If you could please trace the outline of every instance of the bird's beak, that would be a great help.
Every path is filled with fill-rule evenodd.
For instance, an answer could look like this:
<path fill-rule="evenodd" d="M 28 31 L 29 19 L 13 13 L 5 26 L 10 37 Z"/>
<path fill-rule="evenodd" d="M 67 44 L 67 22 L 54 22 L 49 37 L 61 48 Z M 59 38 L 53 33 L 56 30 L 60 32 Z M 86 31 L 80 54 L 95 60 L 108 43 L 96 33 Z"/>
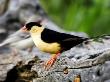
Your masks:
<path fill-rule="evenodd" d="M 28 32 L 27 28 L 25 26 L 21 28 L 21 31 L 26 32 Z"/>

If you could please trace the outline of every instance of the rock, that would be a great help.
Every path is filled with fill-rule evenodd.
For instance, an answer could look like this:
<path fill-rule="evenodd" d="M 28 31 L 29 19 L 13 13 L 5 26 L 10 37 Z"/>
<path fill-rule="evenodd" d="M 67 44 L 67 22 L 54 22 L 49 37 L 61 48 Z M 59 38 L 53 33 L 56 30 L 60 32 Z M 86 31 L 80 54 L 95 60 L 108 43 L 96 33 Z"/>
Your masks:
<path fill-rule="evenodd" d="M 14 82 L 16 81 L 20 82 L 18 81 L 31 82 L 29 81 L 38 82 L 72 82 L 78 77 L 80 78 L 82 82 L 108 82 L 110 79 L 110 71 L 109 73 L 110 67 L 110 46 L 109 48 L 110 42 L 110 36 L 103 36 L 105 37 L 97 38 L 97 42 L 95 39 L 87 41 L 83 43 L 78 45 L 79 46 L 74 47 L 70 50 L 66 51 L 60 55 L 56 62 L 55 63 L 49 70 L 45 70 L 43 65 L 44 63 L 42 57 L 40 59 L 37 57 L 35 55 L 40 55 L 40 56 L 45 54 L 46 55 L 45 53 L 42 53 L 38 50 L 33 51 L 31 54 L 24 51 L 20 51 L 19 54 L 19 55 L 12 56 L 14 55 L 1 55 L 0 60 L 1 60 L 0 67 L 0 73 L 2 73 L 0 78 L 0 82 L 1 81 L 5 80 L 10 77 L 6 74 L 8 73 L 11 74 L 12 77 L 14 75 L 10 73 L 10 71 L 13 72 L 13 69 L 17 71 L 17 76 Z M 46 61 L 48 58 L 47 56 L 47 58 Z M 32 55 L 33 53 L 34 55 Z M 46 57 L 45 55 L 44 57 Z"/>
<path fill-rule="evenodd" d="M 25 51 L 21 51 L 16 55 L 11 54 L 11 52 L 6 53 L 6 50 L 4 54 L 2 52 L 2 56 L 0 52 L 0 61 L 1 59 L 0 66 L 0 82 L 6 80 L 8 72 L 14 68 L 16 65 L 17 67 L 17 65 L 21 60 L 23 63 L 23 64 L 27 62 L 35 56 L 31 54 L 30 54 Z M 11 78 L 10 77 L 10 79 L 11 79 Z"/>
<path fill-rule="evenodd" d="M 0 15 L 3 15 L 6 10 L 7 10 L 8 6 L 8 1 L 10 0 L 0 0 Z"/>
<path fill-rule="evenodd" d="M 84 82 L 105 82 L 109 80 L 110 80 L 110 72 L 109 74 L 110 66 L 110 46 L 109 48 L 110 41 L 110 37 L 106 39 L 105 40 L 104 37 L 99 41 L 91 41 L 89 42 L 88 40 L 88 45 L 86 42 L 75 47 L 70 50 L 63 53 L 61 55 L 53 67 L 47 71 L 44 70 L 40 64 L 36 64 L 33 68 L 34 71 L 38 72 L 38 74 L 39 78 L 35 78 L 34 81 L 35 82 L 73 82 L 73 81 L 77 75 L 80 75 L 81 77 L 81 81 Z M 65 73 L 64 69 L 66 68 L 67 73 L 65 75 Z M 102 39 L 102 42 L 99 42 L 101 41 Z M 108 42 L 109 42 L 109 43 L 105 43 Z"/>
<path fill-rule="evenodd" d="M 6 29 L 2 28 L 0 28 L 0 42 L 2 42 L 2 40 L 6 38 L 7 34 L 8 34 Z"/>
<path fill-rule="evenodd" d="M 18 82 L 43 82 L 72 82 L 78 77 L 80 78 L 82 82 L 109 82 L 110 80 L 110 71 L 109 73 L 110 67 L 110 46 L 109 48 L 110 42 L 110 36 L 105 36 L 103 37 L 97 38 L 92 40 L 92 39 L 81 44 L 61 54 L 53 66 L 49 70 L 45 70 L 43 64 L 45 63 L 42 61 L 46 61 L 51 56 L 47 53 L 45 53 L 40 51 L 36 48 L 33 49 L 32 53 L 30 53 L 26 51 L 18 50 L 18 54 L 17 55 L 13 54 L 11 49 L 6 47 L 2 48 L 0 48 L 0 61 L 1 59 L 0 66 L 0 82 L 11 82 L 9 81 Z M 1 36 L 5 37 L 4 33 L 7 35 L 12 33 L 21 27 L 25 22 L 31 15 L 36 15 L 36 13 L 40 14 L 44 16 L 45 12 L 42 11 L 44 10 L 37 11 L 35 11 L 43 8 L 41 7 L 40 9 L 40 5 L 38 0 L 31 0 L 33 1 L 27 0 L 9 0 L 9 2 L 7 2 L 9 6 L 7 9 L 6 7 L 4 12 L 4 5 L 6 5 L 4 2 L 5 0 L 1 0 L 0 3 L 1 5 L 3 1 L 3 3 L 4 4 L 0 6 L 1 10 L 0 14 L 0 40 L 3 39 Z M 49 19 L 47 20 L 49 21 L 46 25 L 48 28 L 62 32 L 66 32 L 65 31 L 61 29 Z M 75 33 L 75 35 L 81 36 L 88 37 L 85 33 Z M 70 34 L 74 34 L 73 32 Z M 15 77 L 14 79 L 11 77 Z M 38 57 L 38 58 L 36 57 L 37 55 Z M 37 5 L 37 9 L 36 7 Z"/>

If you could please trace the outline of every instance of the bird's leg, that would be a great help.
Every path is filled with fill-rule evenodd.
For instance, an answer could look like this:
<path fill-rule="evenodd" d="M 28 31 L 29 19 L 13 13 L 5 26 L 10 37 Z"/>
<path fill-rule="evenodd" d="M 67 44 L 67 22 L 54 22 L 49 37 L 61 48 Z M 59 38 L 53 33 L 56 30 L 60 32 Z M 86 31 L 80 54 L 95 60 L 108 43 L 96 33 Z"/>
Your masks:
<path fill-rule="evenodd" d="M 18 50 L 13 48 L 12 49 L 12 55 L 16 56 L 18 54 Z"/>
<path fill-rule="evenodd" d="M 45 69 L 49 69 L 51 66 L 52 68 L 52 66 L 55 62 L 57 58 L 60 54 L 59 51 L 57 54 L 53 54 L 51 58 L 47 61 L 45 65 Z"/>
<path fill-rule="evenodd" d="M 33 47 L 31 47 L 27 49 L 28 52 L 32 52 Z"/>

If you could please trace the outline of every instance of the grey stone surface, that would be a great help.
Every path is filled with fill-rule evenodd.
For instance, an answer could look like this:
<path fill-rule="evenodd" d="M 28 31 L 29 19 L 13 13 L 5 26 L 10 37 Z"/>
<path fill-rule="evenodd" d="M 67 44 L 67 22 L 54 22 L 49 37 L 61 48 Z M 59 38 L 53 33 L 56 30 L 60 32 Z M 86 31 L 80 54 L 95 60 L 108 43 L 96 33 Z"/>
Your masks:
<path fill-rule="evenodd" d="M 38 56 L 40 58 L 40 62 L 35 63 L 29 71 L 30 71 L 29 74 L 33 71 L 37 73 L 38 75 L 37 77 L 33 77 L 31 80 L 31 81 L 36 82 L 73 82 L 74 78 L 78 75 L 82 76 L 81 77 L 81 81 L 84 82 L 109 82 L 110 80 L 110 45 L 110 36 L 106 36 L 101 38 L 97 38 L 96 37 L 97 41 L 95 39 L 88 41 L 85 42 L 67 51 L 62 53 L 58 58 L 54 65 L 49 70 L 45 70 L 43 64 L 45 63 L 42 61 L 45 61 L 49 59 L 50 57 L 49 53 L 45 53 L 40 51 L 36 48 L 34 47 L 33 51 L 30 53 L 26 51 L 18 49 L 18 53 L 15 55 L 13 54 L 11 49 L 9 48 L 0 48 L 0 81 L 2 81 L 6 79 L 7 77 L 7 73 L 11 70 L 16 66 L 17 66 L 18 62 L 21 61 L 23 62 L 23 66 L 27 65 L 28 62 L 33 60 L 34 56 Z M 9 8 L 6 8 L 6 11 L 2 12 L 0 12 L 0 14 L 5 13 L 2 15 L 0 15 L 0 38 L 1 41 L 6 38 L 1 38 L 2 37 L 4 33 L 4 37 L 5 37 L 10 34 L 11 34 L 21 27 L 25 22 L 29 16 L 34 15 L 37 13 L 41 14 L 42 16 L 43 12 L 41 11 L 36 11 L 36 5 L 38 5 L 39 1 L 37 0 L 31 0 L 33 1 L 27 0 L 9 0 Z M 46 25 L 48 28 L 62 32 L 66 32 L 65 31 L 61 29 L 51 21 L 48 18 L 49 22 Z M 87 37 L 88 36 L 84 33 L 76 33 L 72 32 L 71 34 L 80 35 L 78 36 L 83 36 Z M 68 74 L 66 74 L 65 75 L 64 70 L 66 67 L 68 71 Z M 7 0 L 1 0 L 0 3 L 0 4 L 5 1 Z M 21 80 L 17 78 L 16 80 Z M 2 4 L 5 5 L 5 3 Z"/>
<path fill-rule="evenodd" d="M 61 55 L 55 64 L 51 69 L 48 70 L 50 71 L 45 71 L 43 67 L 42 69 L 42 66 L 37 64 L 38 65 L 33 66 L 33 70 L 37 71 L 39 76 L 42 78 L 38 78 L 34 79 L 34 82 L 73 82 L 75 76 L 80 75 L 81 75 L 81 78 L 82 82 L 105 82 L 110 80 L 110 74 L 109 69 L 110 71 L 110 49 L 109 45 L 110 43 L 106 43 L 103 41 L 109 42 L 110 40 L 110 39 L 102 39 L 103 42 L 99 42 L 91 41 L 90 43 L 81 45 L 73 48 L 72 49 L 61 54 Z M 63 70 L 64 70 L 65 67 L 68 67 L 68 74 L 64 74 Z M 78 57 L 74 57 L 76 56 L 77 56 L 77 55 L 81 57 L 80 58 Z M 84 47 L 88 45 L 89 45 L 89 47 Z M 85 50 L 86 48 L 86 52 Z"/>
<path fill-rule="evenodd" d="M 21 51 L 16 55 L 11 54 L 11 52 L 6 52 L 5 50 L 5 53 L 0 54 L 0 82 L 5 80 L 8 72 L 10 70 L 15 66 L 16 66 L 16 64 L 20 61 L 26 62 L 27 60 L 27 63 L 29 59 L 30 60 L 31 59 L 35 56 L 24 51 Z"/>

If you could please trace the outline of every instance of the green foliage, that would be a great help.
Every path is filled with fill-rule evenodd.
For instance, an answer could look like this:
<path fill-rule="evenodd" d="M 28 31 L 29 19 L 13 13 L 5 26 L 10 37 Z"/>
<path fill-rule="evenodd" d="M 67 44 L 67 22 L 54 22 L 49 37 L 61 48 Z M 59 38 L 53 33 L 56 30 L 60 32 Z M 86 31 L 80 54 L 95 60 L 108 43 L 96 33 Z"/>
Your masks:
<path fill-rule="evenodd" d="M 76 31 L 80 31 L 78 32 L 82 31 L 87 33 L 91 36 L 95 36 L 105 34 L 110 34 L 109 31 L 110 33 L 110 0 L 41 0 L 41 5 L 42 3 L 43 7 L 50 17 L 51 18 L 55 21 L 58 25 L 67 30 Z"/>

